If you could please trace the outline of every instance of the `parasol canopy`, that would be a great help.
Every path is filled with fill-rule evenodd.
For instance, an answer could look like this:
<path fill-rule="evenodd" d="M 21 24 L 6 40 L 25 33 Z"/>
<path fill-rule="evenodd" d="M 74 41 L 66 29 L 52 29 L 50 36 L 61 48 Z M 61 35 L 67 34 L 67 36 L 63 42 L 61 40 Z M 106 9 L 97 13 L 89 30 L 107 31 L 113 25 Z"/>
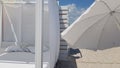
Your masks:
<path fill-rule="evenodd" d="M 109 48 L 116 47 L 120 46 L 120 0 L 96 0 L 89 8 L 86 12 L 79 17 L 74 23 L 63 32 L 62 33 L 62 38 L 65 39 L 71 48 L 89 49 L 104 49 Z"/>

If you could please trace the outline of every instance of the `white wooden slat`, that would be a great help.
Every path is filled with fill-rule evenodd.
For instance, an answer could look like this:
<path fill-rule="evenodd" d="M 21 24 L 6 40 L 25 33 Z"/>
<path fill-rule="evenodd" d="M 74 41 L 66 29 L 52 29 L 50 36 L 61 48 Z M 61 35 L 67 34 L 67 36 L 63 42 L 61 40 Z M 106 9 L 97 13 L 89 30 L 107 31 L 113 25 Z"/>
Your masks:
<path fill-rule="evenodd" d="M 22 8 L 18 8 L 21 10 L 19 14 L 20 14 L 19 21 L 18 25 L 17 23 L 18 28 L 18 32 L 17 30 L 18 34 L 17 32 L 18 36 L 18 42 L 22 42 L 22 14 L 23 10 L 22 7 L 23 9 L 23 5 L 21 5 Z"/>
<path fill-rule="evenodd" d="M 68 20 L 60 20 L 60 23 L 68 23 Z"/>
<path fill-rule="evenodd" d="M 64 31 L 66 29 L 60 29 L 60 33 Z"/>
<path fill-rule="evenodd" d="M 2 44 L 2 3 L 0 3 L 0 48 Z"/>
<path fill-rule="evenodd" d="M 66 45 L 61 45 L 60 48 L 60 50 L 67 50 L 68 46 L 67 45 L 65 46 Z"/>
<path fill-rule="evenodd" d="M 60 54 L 67 54 L 68 52 L 68 50 L 60 50 Z"/>
<path fill-rule="evenodd" d="M 44 5 L 43 7 L 44 3 L 43 5 L 44 1 L 45 0 L 36 0 L 37 4 L 36 2 L 36 8 L 35 6 L 36 10 L 36 16 L 35 29 L 35 65 L 36 67 L 34 68 L 43 68 L 42 59 L 43 61 L 42 54 L 43 56 L 42 51 L 42 27 L 43 23 L 42 25 L 43 19 L 43 11 L 44 7 L 43 9 Z"/>
<path fill-rule="evenodd" d="M 61 28 L 63 25 L 65 27 L 67 27 L 70 26 L 66 23 L 62 24 L 60 24 Z"/>
<path fill-rule="evenodd" d="M 63 29 L 65 29 L 70 25 L 66 24 L 60 24 L 60 28 Z"/>
<path fill-rule="evenodd" d="M 66 45 L 68 44 L 64 41 L 61 41 L 60 44 L 62 45 Z"/>
<path fill-rule="evenodd" d="M 66 6 L 61 6 L 60 9 L 60 11 L 68 11 L 68 7 Z"/>
<path fill-rule="evenodd" d="M 64 31 L 69 25 L 68 22 L 68 7 L 65 7 L 64 6 L 60 7 L 59 17 L 60 19 L 60 32 Z M 66 41 L 64 39 L 60 38 L 60 51 L 59 60 L 65 60 L 67 58 L 68 52 L 68 47 Z"/>
<path fill-rule="evenodd" d="M 59 11 L 59 14 L 62 15 L 67 15 L 68 13 L 68 11 Z"/>
<path fill-rule="evenodd" d="M 68 15 L 60 15 L 59 18 L 62 19 L 67 19 L 68 21 Z"/>

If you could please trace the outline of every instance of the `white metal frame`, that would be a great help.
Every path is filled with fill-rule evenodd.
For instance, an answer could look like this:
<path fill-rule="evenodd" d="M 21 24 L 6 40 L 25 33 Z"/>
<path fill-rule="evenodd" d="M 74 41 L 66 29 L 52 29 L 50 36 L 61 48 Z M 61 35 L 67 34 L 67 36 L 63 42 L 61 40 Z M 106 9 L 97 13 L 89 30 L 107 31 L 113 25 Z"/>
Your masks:
<path fill-rule="evenodd" d="M 36 67 L 34 68 L 42 68 L 43 67 L 42 62 L 43 58 L 42 60 L 42 30 L 43 16 L 43 9 L 44 5 L 43 7 L 44 3 L 43 1 L 45 0 L 35 0 L 37 1 L 36 6 L 36 23 L 35 21 L 36 24 L 35 29 L 36 27 L 35 32 L 35 65 Z"/>

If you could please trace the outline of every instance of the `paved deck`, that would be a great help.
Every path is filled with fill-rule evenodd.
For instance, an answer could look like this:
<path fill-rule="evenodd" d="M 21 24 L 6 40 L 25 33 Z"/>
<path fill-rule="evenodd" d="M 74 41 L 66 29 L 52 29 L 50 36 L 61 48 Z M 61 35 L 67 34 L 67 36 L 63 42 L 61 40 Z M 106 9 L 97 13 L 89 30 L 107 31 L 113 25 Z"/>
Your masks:
<path fill-rule="evenodd" d="M 59 60 L 57 64 L 57 67 L 55 68 L 120 68 L 120 47 L 116 47 L 114 48 L 103 50 L 94 51 L 85 49 L 75 50 L 71 50 L 70 55 L 65 59 L 67 59 L 66 61 L 62 61 L 61 59 L 61 61 Z M 81 55 L 80 53 L 81 51 Z"/>

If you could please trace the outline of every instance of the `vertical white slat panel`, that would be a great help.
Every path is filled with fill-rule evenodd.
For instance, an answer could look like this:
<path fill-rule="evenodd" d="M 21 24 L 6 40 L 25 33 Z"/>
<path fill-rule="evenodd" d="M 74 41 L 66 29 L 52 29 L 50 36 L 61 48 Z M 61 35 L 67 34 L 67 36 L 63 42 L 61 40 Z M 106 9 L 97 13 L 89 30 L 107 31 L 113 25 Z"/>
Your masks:
<path fill-rule="evenodd" d="M 22 15 L 22 33 L 21 31 L 22 35 L 22 42 L 25 42 L 29 44 L 34 45 L 35 43 L 35 4 L 34 3 L 30 3 L 28 4 L 23 4 Z"/>
<path fill-rule="evenodd" d="M 35 64 L 36 68 L 42 68 L 42 59 L 43 61 L 42 56 L 42 30 L 43 16 L 43 6 L 44 8 L 43 4 L 44 6 L 43 1 L 45 0 L 35 0 L 37 1 L 36 6 L 36 21 L 35 25 L 36 23 L 35 30 Z"/>
<path fill-rule="evenodd" d="M 18 29 L 18 34 L 17 32 L 18 36 L 18 42 L 21 43 L 22 41 L 22 18 L 23 8 L 23 4 L 19 4 L 19 6 L 22 6 L 18 9 L 20 10 L 19 13 L 20 14 L 19 17 L 19 23 L 17 23 Z"/>
<path fill-rule="evenodd" d="M 0 46 L 1 48 L 2 38 L 2 3 L 0 3 Z"/>

